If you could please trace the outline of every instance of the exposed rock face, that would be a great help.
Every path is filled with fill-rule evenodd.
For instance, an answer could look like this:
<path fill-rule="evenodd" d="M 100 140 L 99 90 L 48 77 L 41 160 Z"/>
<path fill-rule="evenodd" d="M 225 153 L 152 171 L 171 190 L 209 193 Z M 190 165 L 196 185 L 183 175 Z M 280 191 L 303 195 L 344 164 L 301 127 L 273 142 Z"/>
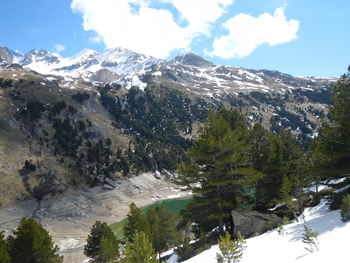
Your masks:
<path fill-rule="evenodd" d="M 118 79 L 119 77 L 119 75 L 110 71 L 111 70 L 106 69 L 102 69 L 98 71 L 91 76 L 91 80 L 100 82 L 109 83 Z"/>
<path fill-rule="evenodd" d="M 253 235 L 262 233 L 270 229 L 278 224 L 282 219 L 274 214 L 263 213 L 256 211 L 250 211 L 234 210 L 231 212 L 234 224 L 234 232 L 236 235 L 239 230 L 246 238 Z"/>

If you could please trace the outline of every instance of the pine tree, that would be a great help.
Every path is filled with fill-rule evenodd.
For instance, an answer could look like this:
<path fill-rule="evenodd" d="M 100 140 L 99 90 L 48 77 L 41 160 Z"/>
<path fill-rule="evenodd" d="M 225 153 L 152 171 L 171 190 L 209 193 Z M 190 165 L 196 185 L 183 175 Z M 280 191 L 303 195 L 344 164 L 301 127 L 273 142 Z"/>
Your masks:
<path fill-rule="evenodd" d="M 231 235 L 227 232 L 226 231 L 224 236 L 220 236 L 218 243 L 219 248 L 221 253 L 217 253 L 217 263 L 238 263 L 240 260 L 243 254 L 243 250 L 245 249 L 245 241 L 242 235 L 238 231 L 237 237 L 236 239 L 232 241 L 231 239 Z"/>
<path fill-rule="evenodd" d="M 141 209 L 136 206 L 135 203 L 131 203 L 130 208 L 130 210 L 127 216 L 127 222 L 124 227 L 123 230 L 125 238 L 132 242 L 132 240 L 136 232 L 141 232 L 145 233 L 149 238 L 150 234 L 150 227 L 146 217 L 143 213 Z"/>
<path fill-rule="evenodd" d="M 0 232 L 0 263 L 11 263 L 11 259 L 9 254 L 8 247 L 7 243 L 2 232 Z"/>
<path fill-rule="evenodd" d="M 52 240 L 47 230 L 46 230 L 39 224 L 32 219 L 28 218 L 23 218 L 20 223 L 18 227 L 14 232 L 14 236 L 10 236 L 8 239 L 10 255 L 12 259 L 12 262 L 31 263 L 63 263 L 63 257 L 57 254 L 59 248 L 53 244 Z"/>
<path fill-rule="evenodd" d="M 231 215 L 231 209 L 236 208 L 246 209 L 254 206 L 254 185 L 257 179 L 261 178 L 262 174 L 253 169 L 249 153 L 249 145 L 247 141 L 247 126 L 244 117 L 237 111 L 222 110 L 218 112 L 211 112 L 203 128 L 200 133 L 199 138 L 186 154 L 191 158 L 191 163 L 180 163 L 178 169 L 180 175 L 177 180 L 177 183 L 190 187 L 195 194 L 193 200 L 187 207 L 183 214 L 187 218 L 201 226 L 203 230 L 210 230 L 216 226 L 219 226 L 219 231 L 223 233 L 224 224 L 227 230 L 232 228 Z"/>
<path fill-rule="evenodd" d="M 146 215 L 150 228 L 150 239 L 155 249 L 159 254 L 164 251 L 164 250 L 173 246 L 177 243 L 179 237 L 178 233 L 176 229 L 175 219 L 173 215 L 166 208 L 162 206 L 157 206 L 156 208 L 148 210 Z"/>
<path fill-rule="evenodd" d="M 96 262 L 103 263 L 107 263 L 114 262 L 114 260 L 117 256 L 118 252 L 116 248 L 115 238 L 114 237 L 112 238 L 105 236 L 103 236 L 100 241 L 98 255 L 96 259 Z"/>
<path fill-rule="evenodd" d="M 90 234 L 87 239 L 87 243 L 84 247 L 84 254 L 89 257 L 93 258 L 97 260 L 97 262 L 109 262 L 107 261 L 98 261 L 99 260 L 105 260 L 109 258 L 118 256 L 118 242 L 110 227 L 104 222 L 96 221 L 94 225 L 92 226 Z"/>
<path fill-rule="evenodd" d="M 180 260 L 183 261 L 188 259 L 192 257 L 194 254 L 195 249 L 194 248 L 190 243 L 190 238 L 187 236 L 185 236 L 182 241 L 180 245 L 175 249 L 175 253 L 178 255 Z"/>
<path fill-rule="evenodd" d="M 136 231 L 132 239 L 134 243 L 132 243 L 128 241 L 127 240 L 125 248 L 122 255 L 122 262 L 125 263 L 159 263 L 156 253 L 148 237 L 145 233 Z"/>
<path fill-rule="evenodd" d="M 343 196 L 341 205 L 340 206 L 340 213 L 342 221 L 346 222 L 349 221 L 350 221 L 350 195 L 348 194 L 347 194 Z"/>
<path fill-rule="evenodd" d="M 323 179 L 330 179 L 344 177 L 349 177 L 350 167 L 350 142 L 349 138 L 350 128 L 350 72 L 341 76 L 337 83 L 333 86 L 332 95 L 332 103 L 329 107 L 329 121 L 325 121 L 319 130 L 319 134 L 313 145 L 313 154 L 317 156 L 315 163 L 318 174 L 321 173 Z"/>
<path fill-rule="evenodd" d="M 317 238 L 319 234 L 318 233 L 313 231 L 312 229 L 305 225 L 304 226 L 304 231 L 303 235 L 302 242 L 306 244 L 308 246 L 304 248 L 311 253 L 315 252 L 315 250 L 319 251 L 318 246 L 318 242 Z"/>
<path fill-rule="evenodd" d="M 283 130 L 278 134 L 274 134 L 264 128 L 260 125 L 255 125 L 250 133 L 251 152 L 253 165 L 254 169 L 265 174 L 265 176 L 258 181 L 256 187 L 256 208 L 262 210 L 268 208 L 277 204 L 281 200 L 280 191 L 286 178 L 288 179 L 289 186 L 288 193 L 289 196 L 298 196 L 305 184 L 304 174 L 303 176 L 300 171 L 302 167 L 301 164 L 304 156 L 301 147 L 295 137 L 288 132 Z"/>

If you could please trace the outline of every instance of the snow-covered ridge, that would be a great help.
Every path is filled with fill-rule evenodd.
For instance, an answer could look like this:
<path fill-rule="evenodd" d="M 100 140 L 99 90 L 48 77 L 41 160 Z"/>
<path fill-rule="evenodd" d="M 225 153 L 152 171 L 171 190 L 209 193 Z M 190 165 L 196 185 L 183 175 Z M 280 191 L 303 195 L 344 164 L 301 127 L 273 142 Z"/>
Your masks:
<path fill-rule="evenodd" d="M 322 201 L 318 206 L 305 209 L 303 215 L 299 218 L 299 222 L 292 222 L 284 227 L 284 235 L 279 234 L 277 230 L 270 231 L 260 236 L 247 239 L 247 247 L 243 253 L 243 257 L 240 263 L 254 263 L 258 262 L 281 263 L 327 263 L 331 262 L 344 263 L 349 262 L 348 248 L 348 244 L 350 229 L 350 222 L 346 223 L 342 222 L 339 211 L 329 211 L 326 201 Z M 319 250 L 312 253 L 308 252 L 305 248 L 306 245 L 302 242 L 303 228 L 304 224 L 319 233 L 318 240 L 318 246 Z M 209 263 L 216 262 L 216 254 L 219 250 L 216 244 L 209 249 L 194 257 L 188 260 L 183 263 Z M 176 254 L 167 262 L 176 263 Z"/>
<path fill-rule="evenodd" d="M 231 66 L 218 66 L 192 53 L 179 55 L 170 60 L 162 60 L 134 52 L 124 48 L 116 48 L 100 53 L 91 49 L 85 49 L 71 57 L 65 58 L 45 50 L 33 50 L 23 55 L 5 48 L 0 48 L 0 57 L 11 63 L 18 63 L 28 69 L 47 75 L 56 75 L 61 76 L 68 80 L 81 80 L 90 82 L 95 81 L 106 83 L 117 82 L 128 88 L 138 86 L 142 89 L 146 87 L 149 81 L 160 82 L 173 82 L 186 87 L 188 91 L 201 96 L 219 98 L 226 94 L 235 94 L 239 92 L 250 92 L 254 91 L 265 92 L 276 91 L 282 93 L 288 93 L 295 89 L 307 90 L 312 91 L 316 89 L 327 87 L 334 79 L 327 78 L 301 77 L 296 77 L 276 71 L 266 70 L 254 70 Z"/>

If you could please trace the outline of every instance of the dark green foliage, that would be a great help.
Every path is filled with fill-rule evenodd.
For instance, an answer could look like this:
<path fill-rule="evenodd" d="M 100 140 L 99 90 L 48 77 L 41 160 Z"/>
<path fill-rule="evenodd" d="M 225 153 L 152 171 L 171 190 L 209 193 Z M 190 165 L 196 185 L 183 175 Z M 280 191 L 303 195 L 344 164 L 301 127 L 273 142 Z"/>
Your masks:
<path fill-rule="evenodd" d="M 77 110 L 74 106 L 70 105 L 68 107 L 68 112 L 73 115 L 74 114 L 78 111 Z"/>
<path fill-rule="evenodd" d="M 345 222 L 350 221 L 350 195 L 348 194 L 347 194 L 343 196 L 341 205 L 340 206 L 340 213 L 342 220 L 343 221 Z"/>
<path fill-rule="evenodd" d="M 152 243 L 154 248 L 159 254 L 165 250 L 170 248 L 177 244 L 179 238 L 179 234 L 176 229 L 176 225 L 174 216 L 163 206 L 159 206 L 155 208 L 148 210 L 146 216 L 148 222 L 150 227 L 150 239 Z"/>
<path fill-rule="evenodd" d="M 135 87 L 131 88 L 125 98 L 118 97 L 109 86 L 100 87 L 101 99 L 102 103 L 114 118 L 116 126 L 124 129 L 126 133 L 134 136 L 135 140 L 134 147 L 135 151 L 128 156 L 131 161 L 130 169 L 134 169 L 138 172 L 157 169 L 175 170 L 178 161 L 185 159 L 184 151 L 190 146 L 190 141 L 180 136 L 178 129 L 186 134 L 191 132 L 193 122 L 198 121 L 203 121 L 207 115 L 208 107 L 204 101 L 193 102 L 182 94 L 166 87 L 158 87 L 146 88 L 144 92 Z"/>
<path fill-rule="evenodd" d="M 28 171 L 32 171 L 32 172 L 36 170 L 36 165 L 31 162 L 31 161 L 26 160 L 25 163 L 24 168 L 28 170 Z"/>
<path fill-rule="evenodd" d="M 14 232 L 14 236 L 10 236 L 8 240 L 10 254 L 13 263 L 17 262 L 26 263 L 59 263 L 63 262 L 63 257 L 57 254 L 59 248 L 53 244 L 52 240 L 49 234 L 40 224 L 36 223 L 33 219 L 27 218 L 23 218 L 20 223 L 18 227 Z"/>
<path fill-rule="evenodd" d="M 78 92 L 78 93 L 72 95 L 72 99 L 74 99 L 76 101 L 81 104 L 86 100 L 90 98 L 90 95 L 86 92 L 80 93 L 82 92 Z"/>
<path fill-rule="evenodd" d="M 8 88 L 13 86 L 13 80 L 11 79 L 6 79 L 0 78 L 0 87 L 3 88 Z"/>
<path fill-rule="evenodd" d="M 136 231 L 132 237 L 133 243 L 128 242 L 127 240 L 126 245 L 122 255 L 122 262 L 127 263 L 159 263 L 156 253 L 148 237 L 145 233 Z"/>
<path fill-rule="evenodd" d="M 281 195 L 281 188 L 283 184 L 283 177 L 290 182 L 288 192 L 288 196 L 295 196 L 301 191 L 304 184 L 300 169 L 303 153 L 297 140 L 290 133 L 283 131 L 279 134 L 274 134 L 268 131 L 259 125 L 255 125 L 250 132 L 250 138 L 252 162 L 255 169 L 265 174 L 265 176 L 258 181 L 256 187 L 256 208 L 262 210 L 275 205 L 283 199 Z"/>
<path fill-rule="evenodd" d="M 84 254 L 89 257 L 93 258 L 97 260 L 97 262 L 112 262 L 110 260 L 118 256 L 118 244 L 117 240 L 109 226 L 105 222 L 96 221 L 96 223 L 92 226 L 90 234 L 87 239 L 87 243 L 84 247 Z"/>
<path fill-rule="evenodd" d="M 103 263 L 109 263 L 114 262 L 115 258 L 117 257 L 118 251 L 118 245 L 115 240 L 116 240 L 114 236 L 109 237 L 103 236 L 100 241 L 98 255 L 96 259 L 96 262 Z"/>
<path fill-rule="evenodd" d="M 61 102 L 57 102 L 50 108 L 50 112 L 52 116 L 60 114 L 62 110 L 66 108 L 67 105 L 66 105 L 65 101 L 59 101 Z"/>
<path fill-rule="evenodd" d="M 186 260 L 210 248 L 215 242 L 214 240 L 210 240 L 205 236 L 203 232 L 200 232 L 196 242 L 194 242 L 190 244 L 191 239 L 187 236 L 184 236 L 182 240 L 175 250 L 175 252 L 179 257 L 181 262 L 182 261 Z"/>
<path fill-rule="evenodd" d="M 20 111 L 20 115 L 23 116 L 24 119 L 29 122 L 35 121 L 41 118 L 42 112 L 46 110 L 45 109 L 44 105 L 40 102 L 34 101 L 36 102 L 28 102 L 25 108 Z"/>
<path fill-rule="evenodd" d="M 182 241 L 180 245 L 175 249 L 175 253 L 179 256 L 180 261 L 184 261 L 194 256 L 195 254 L 195 250 L 194 246 L 190 244 L 190 238 L 187 236 L 185 236 Z"/>
<path fill-rule="evenodd" d="M 332 103 L 329 107 L 329 121 L 323 123 L 321 128 L 319 130 L 319 135 L 313 144 L 310 160 L 311 160 L 311 169 L 317 176 L 315 180 L 331 179 L 344 177 L 348 177 L 350 170 L 350 136 L 349 138 L 350 130 L 350 78 L 349 73 L 343 75 L 333 87 L 332 92 Z"/>
<path fill-rule="evenodd" d="M 8 247 L 7 243 L 2 232 L 0 232 L 0 262 L 3 263 L 11 263 L 11 259 L 9 254 Z"/>
<path fill-rule="evenodd" d="M 204 127 L 200 133 L 199 138 L 187 153 L 191 159 L 191 163 L 181 163 L 179 166 L 179 177 L 177 183 L 190 187 L 195 194 L 193 200 L 182 214 L 183 216 L 200 225 L 201 229 L 208 231 L 218 226 L 221 233 L 224 228 L 232 230 L 231 210 L 235 208 L 242 209 L 247 209 L 253 207 L 255 203 L 254 191 L 254 187 L 258 179 L 262 178 L 263 174 L 253 169 L 250 154 L 250 147 L 248 141 L 248 129 L 244 117 L 237 111 L 222 110 L 218 112 L 211 112 Z M 193 186 L 194 183 L 201 183 L 197 187 Z"/>
<path fill-rule="evenodd" d="M 137 207 L 134 203 L 131 203 L 130 208 L 130 210 L 127 216 L 127 222 L 123 229 L 125 238 L 131 242 L 133 241 L 133 238 L 136 232 L 141 232 L 145 233 L 149 238 L 150 234 L 150 227 L 146 217 L 143 213 L 141 209 Z"/>
<path fill-rule="evenodd" d="M 78 135 L 78 130 L 75 126 L 75 122 L 68 118 L 66 118 L 62 121 L 61 119 L 55 119 L 54 122 L 53 127 L 55 130 L 54 138 L 57 143 L 63 151 L 64 151 L 66 155 L 74 157 L 76 153 L 76 149 L 80 146 L 82 142 L 82 138 Z"/>

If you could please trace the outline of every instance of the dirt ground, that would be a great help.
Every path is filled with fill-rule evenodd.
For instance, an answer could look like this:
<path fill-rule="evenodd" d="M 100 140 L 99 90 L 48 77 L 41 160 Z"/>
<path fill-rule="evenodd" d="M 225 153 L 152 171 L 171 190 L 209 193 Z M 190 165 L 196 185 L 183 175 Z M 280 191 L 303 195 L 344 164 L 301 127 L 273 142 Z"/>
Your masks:
<path fill-rule="evenodd" d="M 169 182 L 157 179 L 150 172 L 136 177 L 119 181 L 117 187 L 113 190 L 104 190 L 101 186 L 85 190 L 79 190 L 75 192 L 68 193 L 60 197 L 44 200 L 39 203 L 35 201 L 23 201 L 12 207 L 0 210 L 0 231 L 5 231 L 5 234 L 11 234 L 12 229 L 16 228 L 22 217 L 32 217 L 42 224 L 50 233 L 55 243 L 60 247 L 60 251 L 65 257 L 65 263 L 80 263 L 86 258 L 81 253 L 91 226 L 98 220 L 110 223 L 119 221 L 127 215 L 130 203 L 135 202 L 137 206 L 142 206 L 150 204 L 157 200 L 178 197 L 188 194 Z"/>

